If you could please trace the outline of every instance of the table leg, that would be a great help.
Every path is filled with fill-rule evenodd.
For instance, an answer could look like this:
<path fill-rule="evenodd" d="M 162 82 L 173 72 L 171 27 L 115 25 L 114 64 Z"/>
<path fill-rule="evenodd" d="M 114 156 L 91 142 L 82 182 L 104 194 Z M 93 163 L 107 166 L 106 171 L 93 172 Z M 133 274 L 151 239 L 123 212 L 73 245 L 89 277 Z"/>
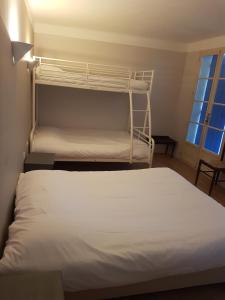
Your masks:
<path fill-rule="evenodd" d="M 174 153 L 176 145 L 174 142 L 173 144 L 171 144 L 172 149 L 171 150 L 171 157 L 175 156 L 174 155 Z"/>
<path fill-rule="evenodd" d="M 217 185 L 219 179 L 220 171 L 218 169 L 215 181 L 215 185 Z"/>
<path fill-rule="evenodd" d="M 165 154 L 168 154 L 169 147 L 169 143 L 166 144 Z"/>

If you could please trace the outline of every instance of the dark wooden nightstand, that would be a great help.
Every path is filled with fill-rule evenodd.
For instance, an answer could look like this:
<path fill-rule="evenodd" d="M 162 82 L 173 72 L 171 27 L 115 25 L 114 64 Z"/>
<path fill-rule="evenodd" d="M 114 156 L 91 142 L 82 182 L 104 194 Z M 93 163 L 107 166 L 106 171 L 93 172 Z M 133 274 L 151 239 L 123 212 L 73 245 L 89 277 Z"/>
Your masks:
<path fill-rule="evenodd" d="M 26 172 L 34 170 L 49 170 L 53 169 L 54 165 L 54 161 L 55 155 L 52 153 L 37 153 L 33 152 L 28 154 L 24 162 L 24 172 Z"/>
<path fill-rule="evenodd" d="M 175 140 L 168 136 L 161 136 L 153 135 L 152 138 L 154 139 L 155 143 L 155 144 L 164 145 L 166 146 L 165 150 L 165 154 L 168 154 L 169 148 L 170 146 L 171 148 L 171 157 L 173 157 L 174 152 L 177 142 Z"/>
<path fill-rule="evenodd" d="M 0 275 L 0 299 L 3 300 L 48 300 L 52 299 L 57 300 L 64 300 L 64 295 L 61 278 L 61 273 L 57 271 L 53 271 L 51 272 L 38 272 L 16 273 L 12 274 Z"/>

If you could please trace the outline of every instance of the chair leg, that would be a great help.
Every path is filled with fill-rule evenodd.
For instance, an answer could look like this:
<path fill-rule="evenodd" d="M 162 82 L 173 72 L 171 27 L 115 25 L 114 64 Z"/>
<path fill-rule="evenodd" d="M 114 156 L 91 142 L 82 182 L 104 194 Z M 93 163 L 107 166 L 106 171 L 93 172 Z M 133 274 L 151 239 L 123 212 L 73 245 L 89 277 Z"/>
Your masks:
<path fill-rule="evenodd" d="M 208 195 L 211 195 L 213 188 L 214 184 L 216 181 L 218 171 L 214 170 L 214 171 L 211 183 Z"/>
<path fill-rule="evenodd" d="M 220 171 L 217 171 L 217 173 L 215 181 L 215 185 L 217 185 L 219 179 Z"/>
<path fill-rule="evenodd" d="M 171 146 L 172 146 L 171 149 L 171 157 L 175 156 L 174 155 L 174 153 L 176 145 L 174 142 Z"/>
<path fill-rule="evenodd" d="M 201 161 L 199 161 L 198 168 L 197 167 L 197 172 L 195 180 L 195 185 L 197 185 L 198 180 L 201 168 Z"/>

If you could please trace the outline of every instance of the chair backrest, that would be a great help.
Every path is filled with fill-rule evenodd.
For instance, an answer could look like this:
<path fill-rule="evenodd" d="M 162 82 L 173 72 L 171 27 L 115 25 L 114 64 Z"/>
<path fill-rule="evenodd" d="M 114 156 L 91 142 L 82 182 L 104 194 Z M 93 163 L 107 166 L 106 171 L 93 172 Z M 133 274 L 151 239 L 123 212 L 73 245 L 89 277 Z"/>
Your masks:
<path fill-rule="evenodd" d="M 221 156 L 220 160 L 223 161 L 225 153 L 225 144 L 224 142 L 223 149 L 221 155 Z"/>

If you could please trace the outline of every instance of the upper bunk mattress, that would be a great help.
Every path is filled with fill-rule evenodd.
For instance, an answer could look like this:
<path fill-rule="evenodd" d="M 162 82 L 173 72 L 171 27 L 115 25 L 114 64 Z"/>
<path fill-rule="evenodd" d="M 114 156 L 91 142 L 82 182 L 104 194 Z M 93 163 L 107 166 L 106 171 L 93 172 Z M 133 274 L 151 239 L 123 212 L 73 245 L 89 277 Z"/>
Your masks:
<path fill-rule="evenodd" d="M 128 160 L 130 153 L 130 136 L 128 132 L 124 131 L 98 130 L 81 130 L 70 128 L 39 127 L 35 131 L 31 149 L 32 152 L 55 153 L 56 159 L 61 160 L 69 159 L 86 160 L 111 160 Z M 148 153 L 149 149 L 147 144 L 135 138 L 133 144 L 133 159 L 138 160 L 148 160 Z"/>
<path fill-rule="evenodd" d="M 64 289 L 70 291 L 76 291 L 120 286 L 164 278 L 168 276 L 187 274 L 225 267 L 225 208 L 209 197 L 172 170 L 165 168 L 148 169 L 127 171 L 99 172 L 34 171 L 21 175 L 18 183 L 16 200 L 15 219 L 9 230 L 9 239 L 6 246 L 3 257 L 0 261 L 0 273 L 13 272 L 62 270 Z"/>
<path fill-rule="evenodd" d="M 149 83 L 143 79 L 132 79 L 118 78 L 110 76 L 110 72 L 102 75 L 98 75 L 88 74 L 88 78 L 86 73 L 77 72 L 71 69 L 71 71 L 65 70 L 59 66 L 39 65 L 36 69 L 36 77 L 37 83 L 59 85 L 67 84 L 76 85 L 80 87 L 86 88 L 90 87 L 98 89 L 111 88 L 117 90 L 129 89 L 139 91 L 147 91 L 149 88 Z"/>

